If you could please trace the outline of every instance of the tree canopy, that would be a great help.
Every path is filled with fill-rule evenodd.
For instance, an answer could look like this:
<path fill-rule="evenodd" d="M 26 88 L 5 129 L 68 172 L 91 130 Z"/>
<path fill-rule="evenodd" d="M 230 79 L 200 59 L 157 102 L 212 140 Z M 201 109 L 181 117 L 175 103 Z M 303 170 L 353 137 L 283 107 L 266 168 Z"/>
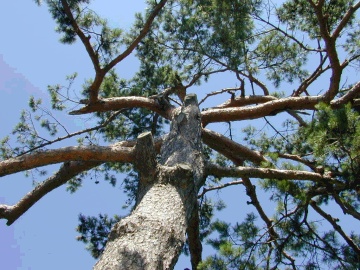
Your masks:
<path fill-rule="evenodd" d="M 109 261 L 118 260 L 129 269 L 152 269 L 148 261 L 154 260 L 157 269 L 173 268 L 180 253 L 191 254 L 192 269 L 358 269 L 360 265 L 360 235 L 357 229 L 360 218 L 360 82 L 357 78 L 360 66 L 360 2 L 349 0 L 289 0 L 276 5 L 270 1 L 250 0 L 148 0 L 146 12 L 135 14 L 133 26 L 129 29 L 114 26 L 92 9 L 90 0 L 49 0 L 34 2 L 46 5 L 56 23 L 61 42 L 65 44 L 81 43 L 92 64 L 95 75 L 78 88 L 77 73 L 66 76 L 64 83 L 48 86 L 51 103 L 43 105 L 41 99 L 31 96 L 12 133 L 1 140 L 0 176 L 32 171 L 41 181 L 15 205 L 0 205 L 0 216 L 10 225 L 45 195 L 60 186 L 66 185 L 69 192 L 75 193 L 93 170 L 98 174 L 98 181 L 107 181 L 115 187 L 121 186 L 129 208 L 128 217 L 106 215 L 106 209 L 96 217 L 79 215 L 78 240 L 84 242 L 93 257 L 100 259 L 94 269 L 104 269 Z M 243 211 L 245 218 L 234 223 L 218 219 L 217 213 L 226 207 L 217 194 L 220 189 L 230 189 L 239 185 L 244 192 L 239 211 Z M 75 117 L 88 115 L 93 127 L 69 133 L 61 119 L 52 115 L 55 111 Z M 139 69 L 129 78 L 123 77 L 121 63 L 132 56 Z M 160 254 L 151 248 L 150 244 L 136 235 L 146 235 L 148 229 L 159 240 Z M 42 166 L 58 164 L 58 171 L 46 178 Z M 201 258 L 202 245 L 210 245 L 217 254 Z M 130 247 L 117 258 L 116 251 L 122 245 Z M 222 87 L 214 90 L 214 81 L 221 81 Z M 267 204 L 274 205 L 272 213 Z"/>

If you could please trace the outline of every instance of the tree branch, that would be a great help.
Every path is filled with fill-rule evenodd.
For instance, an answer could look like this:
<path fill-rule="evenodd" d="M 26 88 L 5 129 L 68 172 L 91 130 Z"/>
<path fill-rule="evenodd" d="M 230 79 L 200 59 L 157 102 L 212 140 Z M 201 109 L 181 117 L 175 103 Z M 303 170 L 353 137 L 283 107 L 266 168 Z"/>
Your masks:
<path fill-rule="evenodd" d="M 72 27 L 84 45 L 89 56 L 93 64 L 94 68 L 97 74 L 101 70 L 98 57 L 93 48 L 91 45 L 90 41 L 81 30 L 76 21 L 66 0 L 61 0 L 62 5 L 66 15 L 71 22 Z"/>
<path fill-rule="evenodd" d="M 348 24 L 351 18 L 360 7 L 360 2 L 357 3 L 349 8 L 349 9 L 342 19 L 337 27 L 334 31 L 332 35 L 332 38 L 335 39 L 339 37 L 341 32 Z"/>
<path fill-rule="evenodd" d="M 159 99 L 142 97 L 138 96 L 130 96 L 128 97 L 119 97 L 109 98 L 103 99 L 95 103 L 91 103 L 84 107 L 78 110 L 73 111 L 68 114 L 73 115 L 77 115 L 86 114 L 94 112 L 101 112 L 114 111 L 124 109 L 134 108 L 135 107 L 148 109 L 159 114 L 163 117 L 169 119 L 170 115 L 171 108 L 162 103 Z M 87 101 L 84 102 L 88 103 Z"/>
<path fill-rule="evenodd" d="M 119 144 L 115 144 L 111 146 L 94 146 L 96 145 L 88 146 L 66 147 L 60 149 L 46 150 L 20 156 L 15 158 L 11 158 L 0 162 L 0 177 L 3 176 L 30 169 L 43 166 L 68 161 L 88 161 L 117 162 L 132 162 L 134 158 L 133 155 L 133 148 L 119 146 Z"/>
<path fill-rule="evenodd" d="M 31 191 L 24 196 L 19 202 L 12 206 L 6 205 L 0 205 L 0 218 L 7 219 L 7 225 L 10 225 L 14 222 L 31 207 L 44 196 L 48 193 L 64 184 L 69 180 L 78 174 L 82 172 L 90 169 L 101 164 L 101 162 L 76 162 L 66 162 L 60 167 L 59 171 L 37 186 Z"/>
<path fill-rule="evenodd" d="M 341 105 L 345 104 L 355 98 L 360 94 L 360 81 L 356 83 L 346 94 L 341 97 L 337 99 L 332 101 L 330 104 L 335 107 L 337 107 Z"/>
<path fill-rule="evenodd" d="M 239 107 L 256 104 L 261 103 L 265 103 L 271 101 L 278 100 L 278 98 L 269 95 L 265 96 L 262 96 L 257 95 L 253 96 L 237 97 L 233 99 L 230 99 L 224 103 L 217 106 L 214 108 L 222 108 Z"/>
<path fill-rule="evenodd" d="M 337 219 L 333 218 L 330 214 L 328 214 L 321 209 L 316 203 L 316 202 L 312 200 L 311 199 L 310 204 L 314 210 L 329 222 L 333 227 L 343 238 L 347 243 L 354 251 L 357 255 L 359 258 L 360 256 L 360 249 L 348 235 L 342 230 L 341 226 L 337 224 Z"/>
<path fill-rule="evenodd" d="M 262 162 L 267 162 L 267 159 L 258 152 L 250 149 L 238 143 L 237 143 L 218 133 L 207 129 L 202 129 L 202 136 L 203 142 L 213 149 L 222 154 L 237 164 L 242 164 L 243 160 L 248 160 L 256 164 L 260 164 Z"/>
<path fill-rule="evenodd" d="M 250 119 L 254 119 L 262 117 L 269 115 L 273 113 L 277 113 L 289 109 L 297 110 L 306 109 L 313 110 L 316 104 L 317 104 L 325 99 L 321 96 L 307 96 L 303 97 L 290 97 L 277 100 L 269 101 L 265 103 L 258 105 L 249 107 L 241 108 L 225 108 L 223 109 L 213 108 L 202 112 L 202 121 L 204 126 L 210 123 L 215 122 L 223 122 L 243 120 Z"/>
<path fill-rule="evenodd" d="M 82 130 L 72 133 L 62 137 L 58 137 L 58 138 L 47 142 L 32 148 L 18 155 L 19 156 L 23 156 L 21 155 L 27 154 L 39 149 L 57 142 L 76 136 L 89 132 L 103 128 L 107 126 L 121 111 L 117 111 L 104 121 L 104 123 L 94 127 Z"/>
<path fill-rule="evenodd" d="M 353 207 L 348 203 L 341 200 L 340 195 L 339 197 L 338 193 L 333 193 L 333 196 L 336 202 L 340 207 L 343 211 L 344 214 L 348 214 L 359 220 L 360 220 L 360 213 Z"/>
<path fill-rule="evenodd" d="M 213 187 L 205 188 L 204 186 L 202 191 L 199 195 L 198 193 L 198 198 L 200 198 L 204 196 L 207 192 L 215 190 L 219 190 L 229 186 L 236 185 L 244 184 L 242 180 L 237 180 L 239 181 L 233 181 L 226 183 L 224 183 L 224 184 Z"/>
<path fill-rule="evenodd" d="M 219 177 L 238 177 L 261 178 L 263 179 L 268 178 L 275 179 L 298 180 L 320 182 L 324 180 L 329 182 L 334 180 L 326 175 L 306 171 L 290 170 L 282 170 L 266 168 L 260 168 L 246 167 L 240 166 L 232 168 L 223 167 L 213 164 L 207 164 L 206 171 L 208 175 L 213 175 Z"/>
<path fill-rule="evenodd" d="M 152 12 L 149 16 L 138 36 L 136 37 L 125 51 L 114 59 L 107 65 L 104 67 L 104 71 L 107 72 L 111 69 L 118 63 L 128 56 L 136 47 L 149 31 L 152 23 L 161 10 L 164 6 L 166 4 L 167 0 L 162 0 L 157 4 Z"/>

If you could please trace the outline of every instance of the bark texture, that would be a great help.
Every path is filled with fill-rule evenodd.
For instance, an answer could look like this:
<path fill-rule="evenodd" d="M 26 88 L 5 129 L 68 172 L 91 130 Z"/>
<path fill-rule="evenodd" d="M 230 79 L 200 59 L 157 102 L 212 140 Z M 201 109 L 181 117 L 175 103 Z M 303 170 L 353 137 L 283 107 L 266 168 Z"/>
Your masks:
<path fill-rule="evenodd" d="M 140 176 L 139 191 L 135 208 L 129 216 L 119 221 L 114 227 L 111 232 L 104 252 L 100 259 L 94 267 L 95 270 L 131 269 L 173 269 L 185 240 L 185 234 L 190 222 L 196 202 L 197 189 L 203 184 L 205 167 L 201 143 L 201 124 L 200 113 L 195 95 L 190 95 L 185 97 L 184 106 L 173 111 L 172 122 L 169 135 L 165 138 L 160 155 L 160 162 L 157 162 L 153 142 L 150 133 L 141 134 L 135 147 L 136 166 Z"/>

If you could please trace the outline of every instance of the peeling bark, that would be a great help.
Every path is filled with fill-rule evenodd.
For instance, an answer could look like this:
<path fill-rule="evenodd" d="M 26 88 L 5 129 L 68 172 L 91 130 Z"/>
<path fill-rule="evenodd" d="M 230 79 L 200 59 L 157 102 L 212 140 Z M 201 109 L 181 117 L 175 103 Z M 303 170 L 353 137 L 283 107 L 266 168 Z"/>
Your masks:
<path fill-rule="evenodd" d="M 173 112 L 170 132 L 164 140 L 160 154 L 160 161 L 156 161 L 154 148 L 150 132 L 141 134 L 135 147 L 136 167 L 140 175 L 139 192 L 135 208 L 131 214 L 117 223 L 112 230 L 104 252 L 100 259 L 94 267 L 95 270 L 128 269 L 172 269 L 177 261 L 184 243 L 186 231 L 191 220 L 197 201 L 196 197 L 199 187 L 203 184 L 205 168 L 201 140 L 201 126 L 200 113 L 195 95 L 190 95 L 185 98 L 184 105 Z"/>

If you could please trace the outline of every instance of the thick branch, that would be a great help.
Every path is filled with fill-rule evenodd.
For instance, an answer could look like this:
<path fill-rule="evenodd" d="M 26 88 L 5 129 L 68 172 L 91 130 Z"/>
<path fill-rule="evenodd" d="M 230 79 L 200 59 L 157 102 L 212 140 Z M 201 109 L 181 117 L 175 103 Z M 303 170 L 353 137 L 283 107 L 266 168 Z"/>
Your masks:
<path fill-rule="evenodd" d="M 133 107 L 144 108 L 150 110 L 157 113 L 166 118 L 169 118 L 169 112 L 170 108 L 164 106 L 158 99 L 154 99 L 137 96 L 133 96 L 129 97 L 119 97 L 103 99 L 95 103 L 88 104 L 88 105 L 78 110 L 70 112 L 70 115 L 75 115 L 86 114 L 94 112 L 101 112 L 114 111 L 124 109 L 135 108 Z"/>
<path fill-rule="evenodd" d="M 305 97 L 290 97 L 272 101 L 266 102 L 266 103 L 254 106 L 242 108 L 231 108 L 219 109 L 215 108 L 207 110 L 202 112 L 202 119 L 203 125 L 214 122 L 223 122 L 243 120 L 250 119 L 254 119 L 262 117 L 283 111 L 289 109 L 297 110 L 306 109 L 314 109 L 314 106 L 324 99 L 320 96 L 307 96 Z"/>
<path fill-rule="evenodd" d="M 47 150 L 8 159 L 0 162 L 0 176 L 7 175 L 22 171 L 28 170 L 34 168 L 67 161 L 91 161 L 114 162 L 132 162 L 134 158 L 133 155 L 133 148 L 117 146 L 116 144 L 112 146 L 89 146 L 67 147 L 51 150 Z"/>
<path fill-rule="evenodd" d="M 239 107 L 256 104 L 261 103 L 270 102 L 268 101 L 279 100 L 276 97 L 267 95 L 268 96 L 260 96 L 256 95 L 254 96 L 236 97 L 235 99 L 231 99 L 222 104 L 219 105 L 214 108 L 222 108 Z"/>
<path fill-rule="evenodd" d="M 219 177 L 238 177 L 261 178 L 283 179 L 292 180 L 307 180 L 317 182 L 319 182 L 325 179 L 329 181 L 332 179 L 326 176 L 316 173 L 304 171 L 290 170 L 283 170 L 264 168 L 243 167 L 241 166 L 233 168 L 227 168 L 212 164 L 207 164 L 206 171 L 208 175 L 213 175 Z"/>
<path fill-rule="evenodd" d="M 202 129 L 202 136 L 203 142 L 211 148 L 215 150 L 236 163 L 240 163 L 244 161 L 244 160 L 248 160 L 256 164 L 261 164 L 259 163 L 268 161 L 258 152 L 252 150 L 240 144 L 235 142 L 220 134 L 216 132 L 212 131 L 208 129 Z"/>
<path fill-rule="evenodd" d="M 82 172 L 90 169 L 101 164 L 101 162 L 65 162 L 61 167 L 55 174 L 37 186 L 31 191 L 24 196 L 19 202 L 14 205 L 10 206 L 6 205 L 0 205 L 0 218 L 7 219 L 7 225 L 10 225 L 14 222 L 31 207 L 44 196 L 48 193 L 64 184 L 69 180 L 78 174 Z"/>
<path fill-rule="evenodd" d="M 336 41 L 337 35 L 330 36 L 327 21 L 330 14 L 324 14 L 322 7 L 324 2 L 320 2 L 317 4 L 315 4 L 311 1 L 309 1 L 313 8 L 318 20 L 318 24 L 320 29 L 320 33 L 325 43 L 327 54 L 328 55 L 332 71 L 332 74 L 330 80 L 330 86 L 328 90 L 324 95 L 325 100 L 329 102 L 335 97 L 339 90 L 339 85 L 340 83 L 342 70 L 338 56 L 336 45 Z"/>

